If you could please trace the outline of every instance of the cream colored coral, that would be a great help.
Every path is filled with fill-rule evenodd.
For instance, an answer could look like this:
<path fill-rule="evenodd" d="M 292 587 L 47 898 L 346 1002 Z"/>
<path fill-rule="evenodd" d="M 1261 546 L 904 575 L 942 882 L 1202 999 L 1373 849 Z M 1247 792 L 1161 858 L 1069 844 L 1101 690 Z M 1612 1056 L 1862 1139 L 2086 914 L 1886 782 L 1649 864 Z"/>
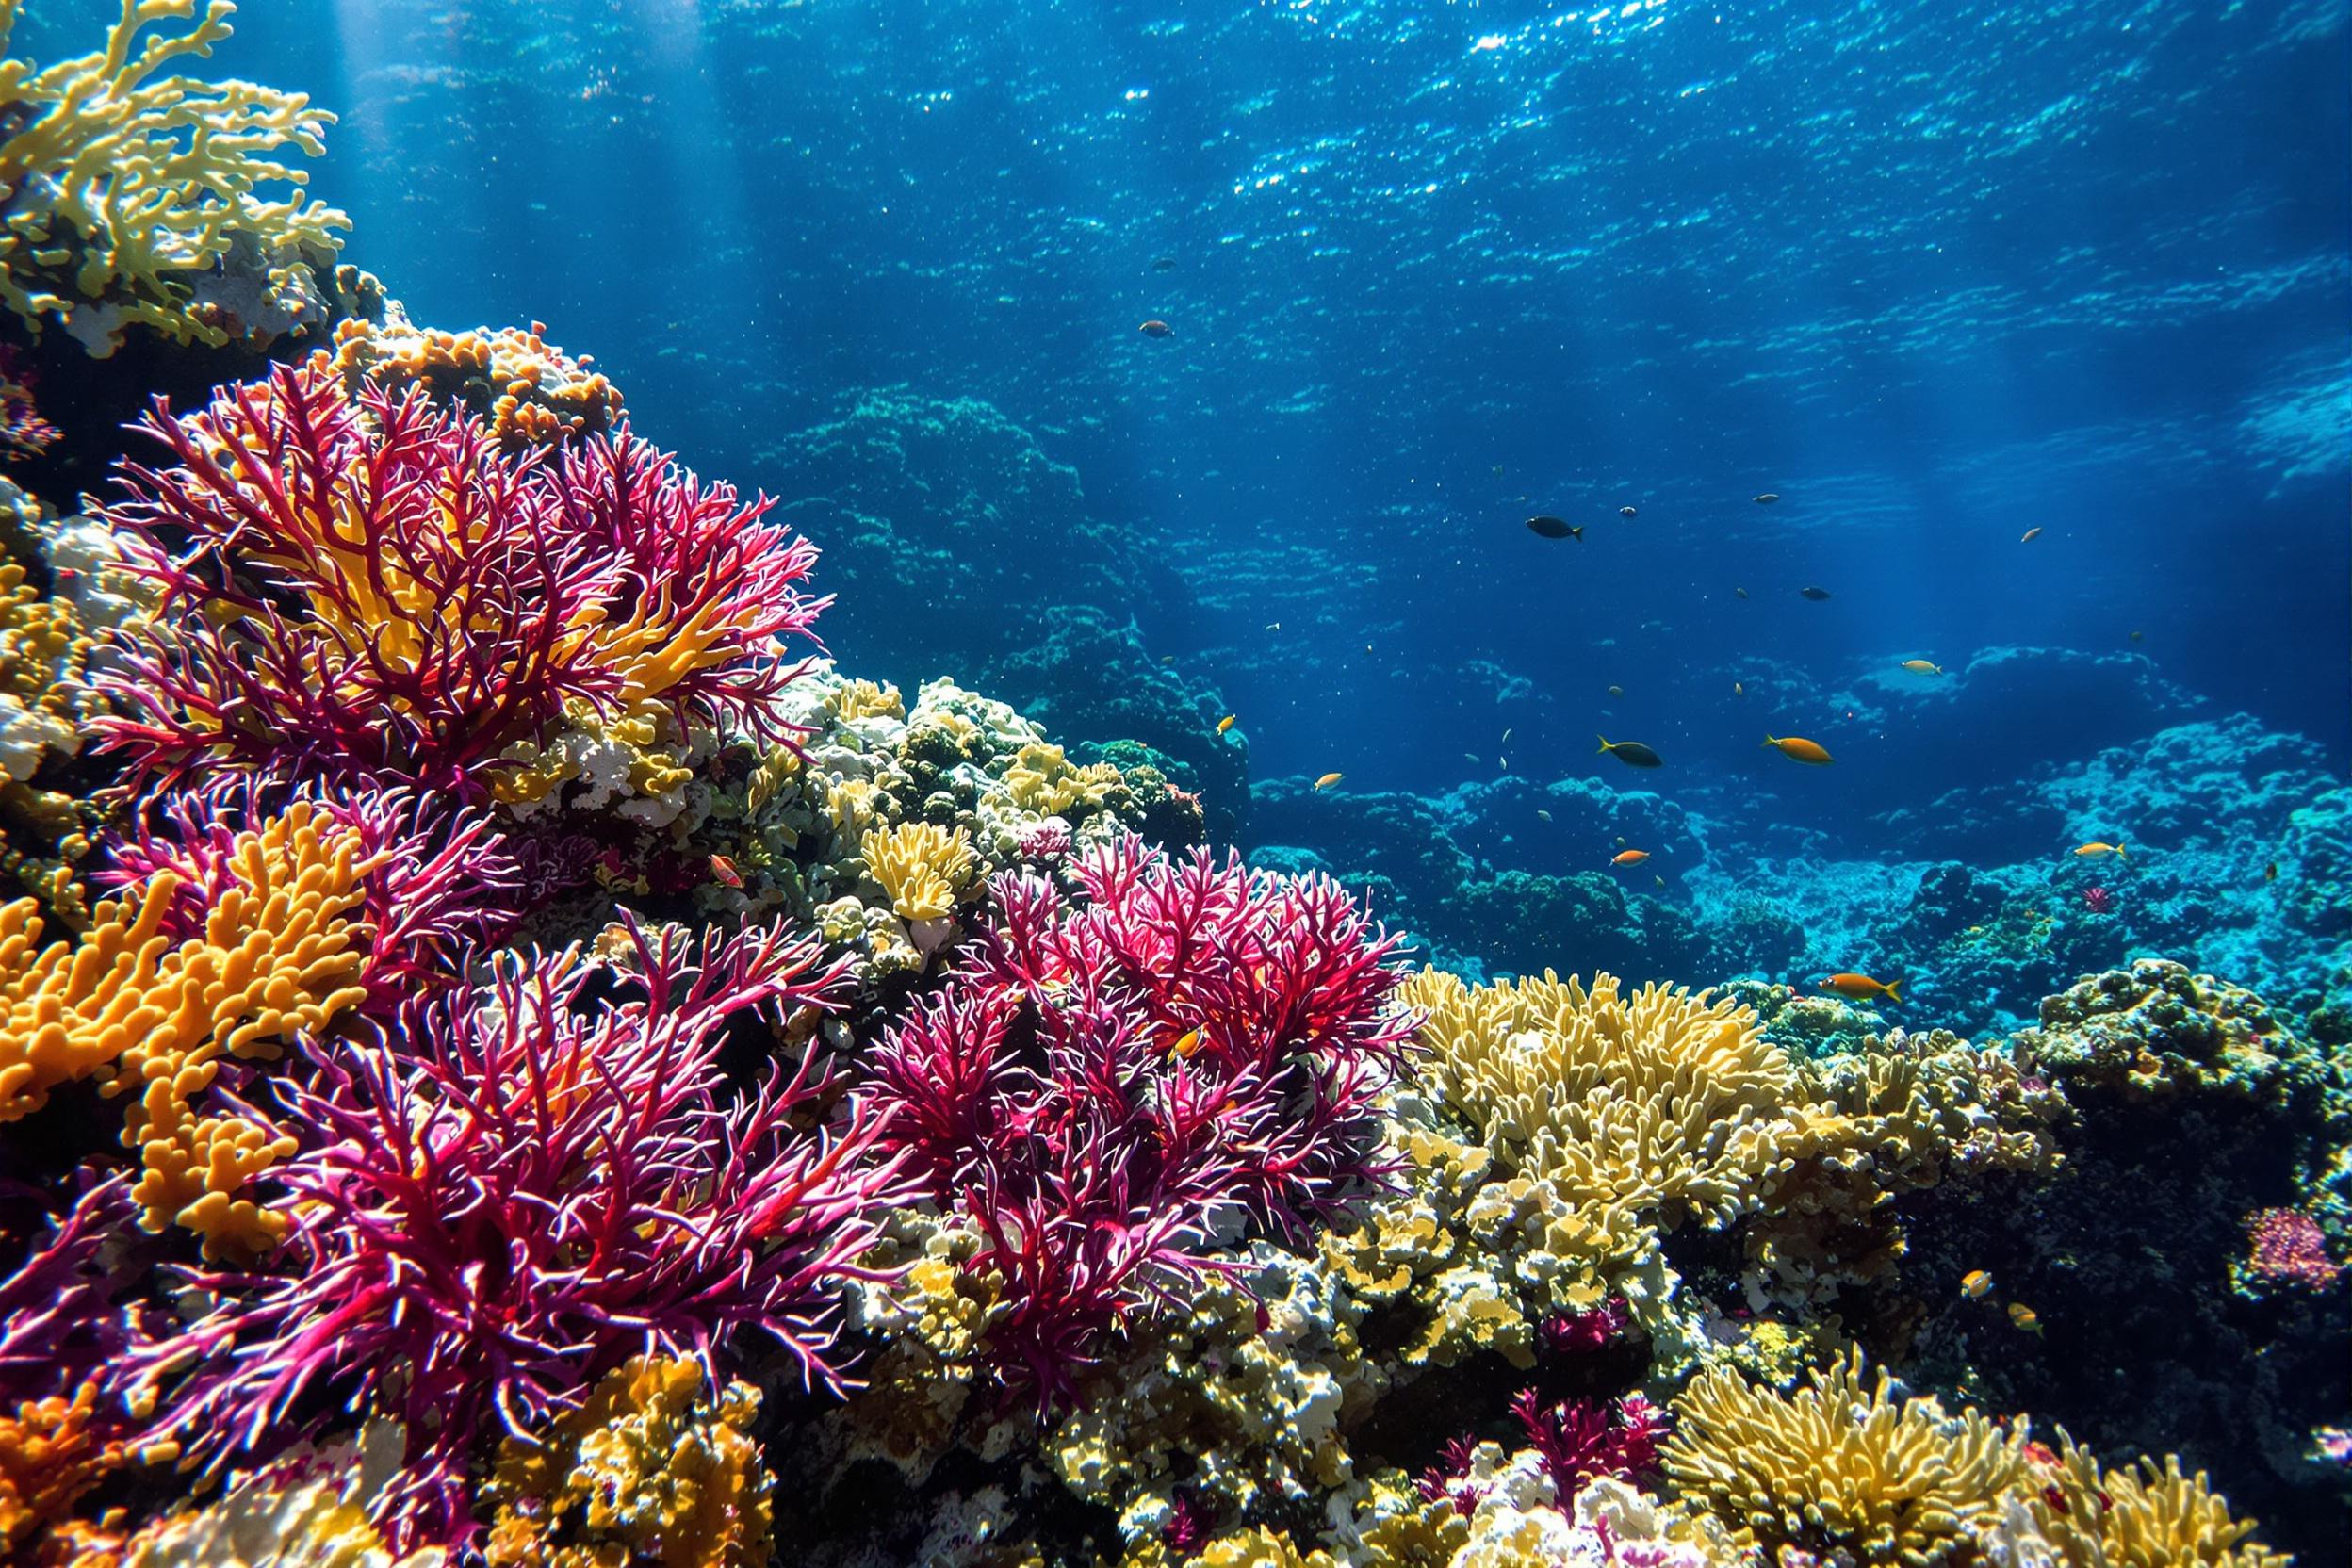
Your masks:
<path fill-rule="evenodd" d="M 1951 1418 L 1932 1397 L 1903 1397 L 1884 1369 L 1868 1384 L 1859 1349 L 1814 1374 L 1810 1385 L 1786 1396 L 1720 1368 L 1698 1376 L 1674 1402 L 1675 1430 L 1662 1453 L 1664 1470 L 1688 1499 L 1703 1504 L 1764 1547 L 1769 1560 L 1786 1544 L 1821 1554 L 1845 1552 L 1860 1561 L 1921 1568 L 1971 1555 L 1973 1539 L 2001 1518 L 2003 1495 L 2025 1478 L 2024 1432 L 2000 1429 L 1970 1408 Z"/>
<path fill-rule="evenodd" d="M 52 315 L 106 353 L 121 322 L 142 322 L 177 340 L 224 344 L 233 334 L 190 307 L 192 283 L 226 260 L 240 239 L 286 272 L 287 251 L 306 249 L 330 261 L 349 219 L 320 203 L 300 199 L 307 172 L 272 155 L 289 147 L 318 156 L 331 115 L 311 106 L 307 97 L 235 81 L 211 83 L 172 72 L 177 61 L 204 57 L 231 32 L 227 0 L 212 0 L 195 21 L 195 0 L 125 0 L 102 51 L 41 69 L 23 59 L 0 61 L 0 102 L 17 106 L 13 129 L 0 143 L 0 300 L 36 330 Z M 0 53 L 22 11 L 22 0 L 0 0 Z M 279 183 L 298 188 L 288 200 L 265 200 L 257 189 Z M 289 294 L 297 285 L 272 272 L 272 290 Z M 167 24 L 194 24 L 174 33 Z"/>
<path fill-rule="evenodd" d="M 866 832 L 859 845 L 867 874 L 885 890 L 895 914 L 906 920 L 938 920 L 952 914 L 957 897 L 971 884 L 977 865 L 970 835 L 960 826 L 951 831 L 928 823 L 907 823 Z"/>
<path fill-rule="evenodd" d="M 2286 1568 L 2289 1559 L 2250 1539 L 2256 1522 L 2233 1517 L 2225 1499 L 2211 1489 L 2204 1472 L 2185 1477 L 2176 1456 L 2167 1456 L 2161 1466 L 2147 1458 L 2112 1471 L 2100 1468 L 2093 1455 L 2061 1433 L 2056 1453 L 2042 1449 L 2022 1491 L 2037 1534 L 2069 1568 Z"/>
<path fill-rule="evenodd" d="M 1023 809 L 1042 815 L 1068 815 L 1078 808 L 1100 808 L 1111 790 L 1121 784 L 1122 776 L 1115 765 L 1100 762 L 1081 767 L 1069 762 L 1062 747 L 1038 742 L 1023 745 L 1005 776 L 1005 786 L 1013 801 Z"/>

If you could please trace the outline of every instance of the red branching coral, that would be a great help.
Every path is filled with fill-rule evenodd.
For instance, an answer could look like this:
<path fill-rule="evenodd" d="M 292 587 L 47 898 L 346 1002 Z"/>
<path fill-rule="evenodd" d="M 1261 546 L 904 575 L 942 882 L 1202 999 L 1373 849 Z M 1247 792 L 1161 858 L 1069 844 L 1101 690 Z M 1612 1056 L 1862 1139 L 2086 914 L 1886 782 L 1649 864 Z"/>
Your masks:
<path fill-rule="evenodd" d="M 1074 907 L 1048 882 L 1026 874 L 997 878 L 996 919 L 959 974 L 893 1031 L 876 1056 L 864 1103 L 939 1202 L 965 1210 L 988 1242 L 972 1266 L 1003 1274 L 1004 1304 L 986 1345 L 1009 1390 L 1027 1390 L 1047 1409 L 1070 1396 L 1102 1331 L 1150 1299 L 1214 1267 L 1212 1237 L 1246 1217 L 1289 1233 L 1380 1177 L 1378 1098 L 1404 1053 L 1410 1022 L 1388 1004 L 1396 977 L 1384 964 L 1393 944 L 1330 879 L 1279 877 L 1200 853 L 1177 862 L 1130 838 L 1088 854 L 1074 868 L 1086 902 Z"/>
<path fill-rule="evenodd" d="M 732 1107 L 714 1058 L 722 1021 L 749 1008 L 821 1004 L 841 971 L 817 968 L 819 945 L 757 927 L 694 956 L 683 932 L 631 927 L 634 952 L 614 974 L 565 955 L 501 961 L 482 994 L 414 1005 L 401 1019 L 402 1043 L 318 1048 L 314 1082 L 281 1092 L 304 1151 L 271 1175 L 286 1188 L 293 1223 L 268 1273 L 193 1275 L 217 1299 L 208 1314 L 141 1361 L 144 1377 L 171 1387 L 157 1429 L 207 1464 L 279 1451 L 351 1409 L 398 1417 L 407 1432 L 409 1468 L 374 1511 L 403 1541 L 466 1534 L 465 1472 L 495 1428 L 523 1438 L 633 1354 L 715 1356 L 747 1329 L 775 1337 L 812 1381 L 838 1383 L 830 1295 L 874 1238 L 873 1210 L 901 1196 L 891 1167 L 874 1160 L 870 1131 L 815 1134 L 795 1126 L 829 1086 L 812 1055 Z"/>
<path fill-rule="evenodd" d="M 2117 898 L 2114 890 L 2103 885 L 2094 885 L 2085 889 L 2082 895 L 2082 901 L 2086 910 L 2091 914 L 2103 916 L 2113 913 L 2116 907 Z"/>
<path fill-rule="evenodd" d="M 1545 1355 L 1569 1357 L 1589 1356 L 1606 1348 L 1625 1333 L 1631 1320 L 1628 1306 L 1622 1297 L 1609 1297 L 1596 1308 L 1587 1311 L 1556 1313 L 1544 1320 L 1538 1329 L 1538 1346 Z"/>
<path fill-rule="evenodd" d="M 37 456 L 58 438 L 60 433 L 39 414 L 33 399 L 35 376 L 16 348 L 0 344 L 0 461 L 14 461 Z"/>
<path fill-rule="evenodd" d="M 1583 1398 L 1545 1404 L 1532 1387 L 1516 1396 L 1511 1407 L 1528 1444 L 1542 1455 L 1558 1494 L 1564 1503 L 1593 1478 L 1604 1476 L 1628 1480 L 1658 1468 L 1658 1446 L 1668 1433 L 1665 1417 L 1638 1392 L 1616 1399 Z"/>
<path fill-rule="evenodd" d="M 203 936 L 207 917 L 235 880 L 238 828 L 257 825 L 293 801 L 302 800 L 360 833 L 363 859 L 360 913 L 367 932 L 365 959 L 352 982 L 366 989 L 368 1010 L 388 1014 L 423 992 L 457 978 L 468 955 L 502 935 L 518 912 L 521 868 L 484 817 L 402 789 L 309 787 L 286 792 L 233 776 L 155 803 L 112 852 L 113 867 L 92 877 L 104 889 L 145 886 L 162 870 L 174 874 L 173 901 L 156 929 L 175 942 Z"/>
<path fill-rule="evenodd" d="M 2301 1209 L 2269 1208 L 2253 1212 L 2245 1217 L 2249 1239 L 2246 1270 L 2262 1280 L 2322 1291 L 2331 1289 L 2344 1269 L 2329 1256 L 2326 1235 L 2314 1219 Z"/>
<path fill-rule="evenodd" d="M 686 721 L 736 725 L 764 738 L 789 739 L 770 702 L 802 667 L 785 659 L 780 639 L 807 632 L 823 604 L 799 591 L 817 553 L 723 484 L 706 486 L 624 429 L 548 455 L 507 453 L 474 416 L 370 386 L 352 396 L 331 370 L 316 365 L 219 392 L 207 409 L 175 418 L 160 400 L 143 427 L 169 450 L 169 466 L 123 466 L 124 500 L 106 510 L 111 524 L 153 540 L 162 607 L 155 623 L 132 633 L 106 685 L 120 712 L 99 722 L 105 745 L 125 753 L 141 778 L 169 780 L 213 766 L 302 776 L 353 772 L 479 793 L 519 745 L 545 740 L 576 705 L 606 713 L 655 704 Z"/>

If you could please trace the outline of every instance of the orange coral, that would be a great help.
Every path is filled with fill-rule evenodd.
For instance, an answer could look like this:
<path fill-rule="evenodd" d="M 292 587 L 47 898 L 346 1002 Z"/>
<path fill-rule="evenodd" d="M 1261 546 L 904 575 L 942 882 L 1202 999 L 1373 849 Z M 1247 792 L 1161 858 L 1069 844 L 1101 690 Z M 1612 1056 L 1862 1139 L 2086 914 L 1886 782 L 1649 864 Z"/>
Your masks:
<path fill-rule="evenodd" d="M 170 1444 L 145 1450 L 121 1437 L 103 1435 L 99 1420 L 100 1383 L 92 1379 L 80 1384 L 71 1398 L 55 1397 L 21 1402 L 12 1414 L 0 1414 L 0 1547 L 20 1548 L 36 1530 L 56 1524 L 104 1476 L 131 1462 L 165 1462 L 176 1455 Z"/>
<path fill-rule="evenodd" d="M 499 445 L 510 453 L 531 446 L 546 446 L 605 430 L 618 421 L 624 413 L 622 395 L 605 375 L 590 368 L 591 356 L 572 357 L 544 340 L 544 325 L 533 321 L 528 329 L 482 327 L 460 333 L 415 328 L 394 306 L 381 324 L 352 318 L 338 325 L 333 364 L 353 394 L 368 380 L 395 393 L 420 384 L 439 402 L 463 405 L 488 421 Z"/>

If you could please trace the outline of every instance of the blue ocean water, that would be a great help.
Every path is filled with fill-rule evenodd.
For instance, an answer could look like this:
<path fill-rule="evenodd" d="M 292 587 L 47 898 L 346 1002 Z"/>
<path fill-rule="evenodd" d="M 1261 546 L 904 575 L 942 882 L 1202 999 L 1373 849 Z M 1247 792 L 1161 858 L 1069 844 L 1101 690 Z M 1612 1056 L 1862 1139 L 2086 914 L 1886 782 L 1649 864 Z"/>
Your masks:
<path fill-rule="evenodd" d="M 2286 906 L 2333 900 L 2289 817 L 2342 779 L 2351 754 L 2352 210 L 2344 0 L 2165 5 L 1182 3 L 279 3 L 248 8 L 220 68 L 309 89 L 342 117 L 312 187 L 356 220 L 350 252 L 431 325 L 538 321 L 625 387 L 636 424 L 704 471 L 782 496 L 830 550 L 828 643 L 859 674 L 992 685 L 1078 740 L 1139 739 L 1186 763 L 1227 831 L 1269 858 L 1360 875 L 1441 953 L 1487 969 L 1647 967 L 1681 980 L 1892 966 L 1968 1025 L 2013 1020 L 2071 973 L 2164 947 L 2288 988 L 2317 986 L 2340 939 Z M 2004 909 L 2034 951 L 1997 975 L 1953 954 Z M 19 38 L 37 56 L 108 12 L 98 4 L 42 6 Z M 1595 751 L 1597 735 L 1651 744 L 1667 765 L 1638 773 Z M 2152 835 L 2134 860 L 2076 864 L 2075 844 Z M 1794 733 L 1838 760 L 1809 769 L 1759 743 Z M 2122 907 L 2102 925 L 2074 901 L 2111 882 Z M 1535 513 L 1582 525 L 1581 540 L 1530 533 Z M 1653 852 L 1638 875 L 1608 868 L 1620 844 Z"/>

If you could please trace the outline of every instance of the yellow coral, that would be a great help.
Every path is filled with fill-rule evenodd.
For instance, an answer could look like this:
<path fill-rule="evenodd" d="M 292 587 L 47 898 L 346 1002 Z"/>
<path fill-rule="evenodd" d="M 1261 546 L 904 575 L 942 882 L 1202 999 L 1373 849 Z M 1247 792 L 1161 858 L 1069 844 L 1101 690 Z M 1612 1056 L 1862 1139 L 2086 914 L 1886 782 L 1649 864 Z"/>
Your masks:
<path fill-rule="evenodd" d="M 143 322 L 176 340 L 223 344 L 233 335 L 218 313 L 191 307 L 191 283 L 223 262 L 241 235 L 266 248 L 272 305 L 302 286 L 291 274 L 307 253 L 330 262 L 349 219 L 315 200 L 263 201 L 256 188 L 281 182 L 300 188 L 307 172 L 270 155 L 289 146 L 318 156 L 331 115 L 311 106 L 307 97 L 237 81 L 210 83 L 167 71 L 178 60 L 207 56 L 231 31 L 227 0 L 213 0 L 189 29 L 140 38 L 150 27 L 192 21 L 196 0 L 124 0 L 103 51 L 40 70 L 23 59 L 0 61 L 0 102 L 12 106 L 12 130 L 0 144 L 0 300 L 36 330 L 53 313 L 101 351 L 110 351 L 117 322 Z M 0 0 L 0 53 L 19 17 L 23 0 Z"/>
<path fill-rule="evenodd" d="M 875 682 L 861 678 L 852 678 L 828 696 L 825 707 L 835 719 L 845 722 L 867 717 L 905 718 L 906 712 L 903 695 L 894 684 Z"/>
<path fill-rule="evenodd" d="M 1187 1558 L 1178 1556 L 1155 1539 L 1131 1547 L 1123 1559 L 1122 1568 L 1166 1568 L 1182 1560 L 1201 1568 L 1334 1568 L 1336 1559 L 1320 1548 L 1303 1554 L 1288 1535 L 1261 1527 L 1251 1527 L 1238 1531 L 1217 1535 Z"/>
<path fill-rule="evenodd" d="M 2212 1490 L 2203 1472 L 2184 1477 L 2177 1456 L 2167 1456 L 2161 1467 L 2148 1458 L 2117 1470 L 2102 1470 L 2092 1454 L 2060 1433 L 2058 1451 L 2035 1450 L 2038 1460 L 2024 1490 L 2038 1535 L 2072 1568 L 2285 1568 L 2289 1560 L 2250 1538 L 2257 1524 L 2233 1517 L 2225 1499 Z"/>
<path fill-rule="evenodd" d="M 1970 1408 L 1951 1419 L 1931 1397 L 1902 1398 L 1882 1368 L 1874 1385 L 1866 1385 L 1857 1349 L 1813 1377 L 1811 1385 L 1787 1396 L 1719 1368 L 1699 1375 L 1675 1402 L 1676 1429 L 1662 1454 L 1665 1470 L 1686 1497 L 1703 1504 L 1766 1547 L 1769 1560 L 1784 1546 L 1849 1554 L 1859 1561 L 1923 1568 L 1969 1552 L 1971 1541 L 2000 1518 L 2003 1496 L 2027 1475 L 2022 1430 L 2003 1432 Z"/>
<path fill-rule="evenodd" d="M 1805 1129 L 1789 1112 L 1801 1101 L 1799 1076 L 1784 1053 L 1762 1038 L 1752 1012 L 1733 1003 L 1652 984 L 1627 995 L 1615 977 L 1596 974 L 1591 989 L 1551 974 L 1474 988 L 1448 973 L 1428 970 L 1402 988 L 1401 1002 L 1429 1011 L 1420 1036 L 1430 1048 L 1424 1080 L 1493 1155 L 1500 1176 L 1491 1200 L 1508 1206 L 1539 1196 L 1552 1233 L 1546 1250 L 1613 1273 L 1628 1268 L 1654 1245 L 1655 1234 L 1692 1217 L 1718 1226 L 1751 1209 L 1803 1147 Z"/>
<path fill-rule="evenodd" d="M 752 1431 L 760 1396 L 750 1384 L 736 1380 L 711 1402 L 698 1364 L 687 1359 L 638 1357 L 614 1371 L 537 1443 L 505 1438 L 484 1496 L 498 1508 L 485 1553 L 492 1568 L 603 1568 L 620 1561 L 656 1561 L 667 1568 L 745 1568 L 769 1561 L 771 1477 L 762 1466 Z"/>
<path fill-rule="evenodd" d="M 239 1115 L 198 1115 L 192 1102 L 212 1084 L 223 1056 L 269 1060 L 299 1032 L 316 1033 L 365 995 L 354 984 L 367 927 L 356 912 L 365 871 L 360 833 L 307 803 L 298 803 L 259 827 L 237 834 L 228 857 L 227 885 L 208 910 L 203 934 L 175 944 L 158 929 L 180 890 L 178 877 L 165 871 L 134 893 L 102 902 L 84 941 L 40 946 L 41 923 L 29 898 L 0 909 L 0 1123 L 29 1114 L 61 1083 L 103 1072 L 106 1096 L 128 1096 L 123 1142 L 141 1151 L 145 1172 L 134 1190 L 151 1231 L 175 1221 L 205 1235 L 208 1253 L 265 1246 L 282 1233 L 285 1220 L 237 1195 L 252 1179 L 293 1151 L 292 1139 Z"/>
<path fill-rule="evenodd" d="M 969 834 L 960 826 L 951 832 L 929 823 L 908 823 L 866 832 L 859 847 L 868 874 L 886 890 L 895 913 L 906 920 L 936 920 L 951 915 L 957 896 L 972 881 L 978 862 Z"/>
<path fill-rule="evenodd" d="M 1101 762 L 1081 767 L 1069 763 L 1062 747 L 1040 743 L 1022 745 L 1005 775 L 1005 786 L 1016 806 L 1042 815 L 1068 815 L 1076 808 L 1101 808 L 1110 791 L 1123 782 L 1117 766 Z"/>

